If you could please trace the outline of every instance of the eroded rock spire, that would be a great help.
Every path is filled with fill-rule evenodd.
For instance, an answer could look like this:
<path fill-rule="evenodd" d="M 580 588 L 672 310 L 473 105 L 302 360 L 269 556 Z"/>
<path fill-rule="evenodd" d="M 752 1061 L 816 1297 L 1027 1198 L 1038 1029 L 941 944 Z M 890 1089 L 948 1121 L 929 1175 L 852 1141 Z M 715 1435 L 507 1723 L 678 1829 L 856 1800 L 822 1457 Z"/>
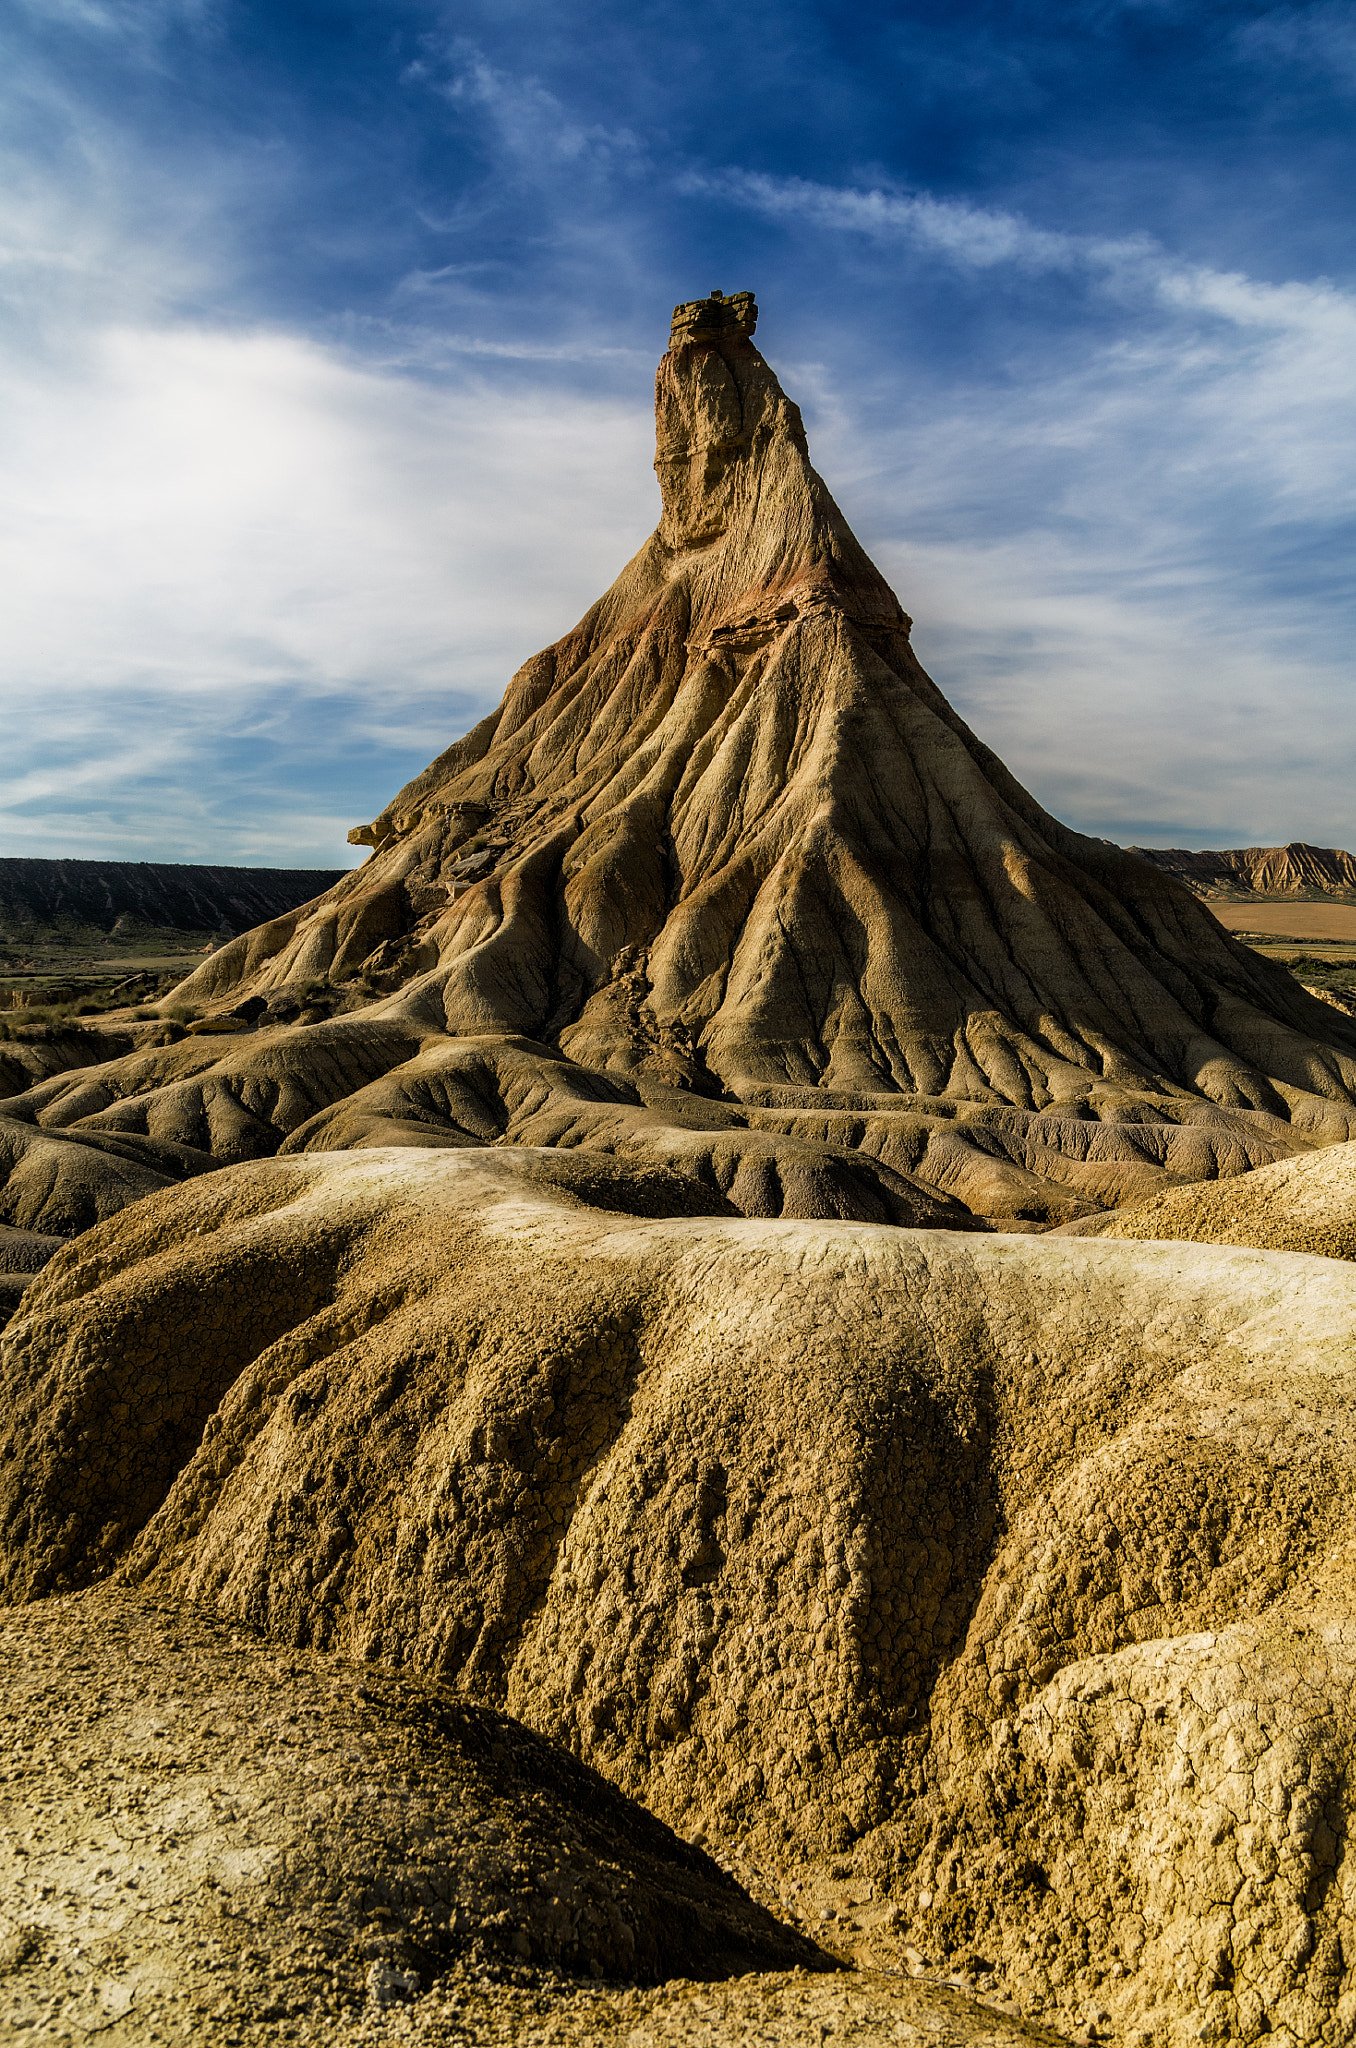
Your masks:
<path fill-rule="evenodd" d="M 1137 856 L 1071 831 L 1043 810 L 964 724 L 918 663 L 906 615 L 812 466 L 800 413 L 752 338 L 757 308 L 746 292 L 683 302 L 655 379 L 656 463 L 664 504 L 657 529 L 573 630 L 522 666 L 495 711 L 430 765 L 360 835 L 373 857 L 316 901 L 219 949 L 177 993 L 255 1034 L 342 1005 L 349 1013 L 269 1044 L 267 1087 L 252 1078 L 255 1038 L 238 1040 L 239 1086 L 144 1064 L 81 1115 L 33 1102 L 72 1130 L 89 1112 L 211 1158 L 382 1141 L 448 1143 L 513 1134 L 534 1143 L 649 1144 L 652 1113 L 670 1159 L 729 1190 L 744 1213 L 883 1214 L 921 1222 L 965 1214 L 1055 1222 L 1176 1181 L 1228 1174 L 1356 1133 L 1356 1022 L 1307 995 L 1285 971 L 1235 942 L 1184 886 Z M 35 1193 L 32 1222 L 60 1199 Z"/>

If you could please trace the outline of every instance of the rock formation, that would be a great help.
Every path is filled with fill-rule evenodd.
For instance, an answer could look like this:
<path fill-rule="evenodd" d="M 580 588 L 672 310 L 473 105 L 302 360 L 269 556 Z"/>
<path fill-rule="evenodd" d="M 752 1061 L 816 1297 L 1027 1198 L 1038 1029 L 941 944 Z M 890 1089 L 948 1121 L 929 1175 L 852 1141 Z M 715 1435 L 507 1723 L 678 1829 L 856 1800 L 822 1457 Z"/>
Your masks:
<path fill-rule="evenodd" d="M 13 1162 L 2 1220 L 47 1231 L 81 1228 L 127 1200 L 127 1160 L 151 1176 L 290 1150 L 398 1142 L 453 1146 L 498 1138 L 660 1158 L 752 1215 L 834 1216 L 918 1224 L 986 1219 L 1042 1226 L 1123 1204 L 1166 1184 L 1232 1174 L 1356 1134 L 1356 1022 L 1227 935 L 1187 888 L 1136 855 L 1069 831 L 1041 809 L 959 719 L 916 662 L 905 616 L 809 463 L 801 418 L 754 345 L 751 297 L 681 306 L 656 385 L 660 527 L 574 631 L 519 670 L 499 707 L 355 834 L 372 856 L 314 902 L 276 917 L 215 952 L 175 993 L 233 1036 L 164 1047 L 146 1025 L 138 1052 L 7 1099 L 0 1158 Z M 320 982 L 343 1008 L 326 1021 L 302 1007 Z"/>
<path fill-rule="evenodd" d="M 237 1167 L 135 1205 L 58 1253 L 35 1281 L 5 1341 L 0 1552 L 11 1602 L 117 1579 L 170 1611 L 201 1607 L 290 1643 L 447 1682 L 557 1740 L 684 1834 L 702 1833 L 764 1876 L 767 1903 L 788 1916 L 813 1904 L 815 1933 L 836 1954 L 890 1967 L 939 1955 L 1053 2024 L 1169 2043 L 1253 2038 L 1263 2016 L 1280 2039 L 1337 2044 L 1356 2019 L 1351 1871 L 1356 1693 L 1350 1554 L 1356 1533 L 1356 1440 L 1350 1408 L 1356 1264 L 1227 1247 L 624 1214 L 626 1169 L 572 1178 L 578 1155 L 497 1147 L 304 1155 Z"/>
<path fill-rule="evenodd" d="M 808 464 L 799 417 L 754 346 L 751 298 L 680 306 L 657 386 L 661 527 L 576 630 L 517 675 L 502 705 L 363 830 L 371 858 L 330 892 L 223 947 L 178 992 L 208 1013 L 190 1027 L 120 1019 L 131 1052 L 35 1078 L 0 1116 L 16 1309 L 0 1347 L 0 1583 L 14 1655 L 50 1672 L 68 1644 L 116 1709 L 113 1746 L 143 1767 L 127 1645 L 146 1633 L 147 1683 L 196 1757 L 259 1802 L 258 1843 L 288 1860 L 299 1918 L 231 1967 L 226 2004 L 288 1967 L 312 2016 L 326 1970 L 346 1997 L 368 1941 L 384 1987 L 459 1963 L 447 1903 L 470 1873 L 469 1936 L 559 1968 L 717 1971 L 808 1956 L 791 1927 L 864 1973 L 844 1984 L 777 1973 L 708 2005 L 600 1991 L 542 2039 L 733 2042 L 825 2037 L 1015 2044 L 1025 2018 L 1152 2048 L 1231 2040 L 1336 2048 L 1356 2031 L 1356 1448 L 1351 1241 L 1356 1025 L 1230 937 L 1178 879 L 1052 821 L 963 726 L 915 662 L 904 617 Z M 84 1797 L 54 1751 L 32 1800 L 66 1816 L 29 1934 L 69 1978 L 63 1857 Z M 510 2039 L 478 1991 L 417 1994 L 405 2039 Z M 206 1980 L 195 1959 L 175 1977 L 144 1918 L 114 1976 L 193 2003 Z M 369 1670 L 387 1722 L 345 1821 L 344 1745 L 371 1735 L 353 1672 Z M 335 1805 L 309 1815 L 287 1777 L 297 1728 Z M 361 1929 L 347 1878 L 363 1860 L 398 1926 Z M 385 1791 L 398 1761 L 417 1797 L 399 1872 Z M 243 1651 L 272 1747 L 235 1745 L 241 1678 Z M 492 1717 L 510 1716 L 505 1779 L 465 1761 Z M 522 2030 L 549 1990 L 511 1965 L 502 1993 Z M 746 1889 L 724 1884 L 659 1824 L 715 1849 Z M 247 1918 L 278 1896 L 265 1864 L 238 1882 Z M 609 1780 L 581 1861 L 587 1769 Z M 192 1940 L 216 1940 L 213 1902 L 192 1894 Z M 901 1972 L 981 1994 L 948 2008 Z M 206 1841 L 204 1810 L 186 1797 L 174 1822 Z"/>
<path fill-rule="evenodd" d="M 1280 847 L 1253 847 L 1220 851 L 1133 848 L 1129 849 L 1165 872 L 1178 876 L 1199 894 L 1250 894 L 1304 898 L 1356 898 L 1356 857 L 1340 849 L 1318 848 L 1297 841 Z"/>

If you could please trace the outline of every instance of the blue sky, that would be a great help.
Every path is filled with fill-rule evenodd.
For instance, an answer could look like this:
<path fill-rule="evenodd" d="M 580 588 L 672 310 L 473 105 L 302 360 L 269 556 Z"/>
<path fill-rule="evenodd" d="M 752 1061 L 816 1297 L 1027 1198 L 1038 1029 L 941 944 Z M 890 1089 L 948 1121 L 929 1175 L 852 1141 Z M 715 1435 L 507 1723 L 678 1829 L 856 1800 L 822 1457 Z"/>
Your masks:
<path fill-rule="evenodd" d="M 806 413 L 815 462 L 914 617 L 918 652 L 965 716 L 1053 811 L 1084 830 L 1142 844 L 1356 843 L 1353 540 L 1356 523 L 1356 5 L 1128 0 L 1019 5 L 621 4 L 232 4 L 232 0 L 8 0 L 0 85 L 0 578 L 7 587 L 0 852 L 275 863 L 348 861 L 343 835 L 494 701 L 517 663 L 571 625 L 654 525 L 651 382 L 673 301 L 717 286 L 757 291 L 760 345 Z"/>

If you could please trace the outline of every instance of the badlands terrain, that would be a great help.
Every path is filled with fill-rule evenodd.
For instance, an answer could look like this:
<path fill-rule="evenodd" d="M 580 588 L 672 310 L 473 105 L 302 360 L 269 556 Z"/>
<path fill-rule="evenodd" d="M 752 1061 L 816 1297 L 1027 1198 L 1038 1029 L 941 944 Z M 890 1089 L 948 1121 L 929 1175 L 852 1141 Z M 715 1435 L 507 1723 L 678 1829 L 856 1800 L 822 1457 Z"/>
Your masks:
<path fill-rule="evenodd" d="M 655 387 L 661 525 L 576 629 L 513 677 L 501 706 L 355 833 L 364 865 L 209 954 L 164 1004 L 3 1050 L 1 1261 L 12 1307 L 0 1367 L 0 1594 L 10 1671 L 0 2021 L 16 2039 L 1004 2043 L 1053 2038 L 1334 2045 L 1356 2032 L 1356 1347 L 1356 1020 L 1231 932 L 1178 874 L 1051 819 L 952 711 L 913 656 L 907 619 L 809 464 L 801 418 L 754 344 L 751 296 L 681 305 Z"/>

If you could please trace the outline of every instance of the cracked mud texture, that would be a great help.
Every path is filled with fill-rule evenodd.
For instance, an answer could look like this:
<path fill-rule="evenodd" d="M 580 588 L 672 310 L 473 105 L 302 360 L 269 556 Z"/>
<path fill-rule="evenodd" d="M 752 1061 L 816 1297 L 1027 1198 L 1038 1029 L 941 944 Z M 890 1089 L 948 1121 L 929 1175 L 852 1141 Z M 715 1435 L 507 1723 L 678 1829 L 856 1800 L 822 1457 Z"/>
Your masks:
<path fill-rule="evenodd" d="M 1356 1259 L 1356 1144 L 1347 1143 L 1258 1170 L 1220 1185 L 1195 1185 L 1158 1194 L 1146 1203 L 1063 1227 L 1066 1234 L 1125 1239 L 1175 1239 L 1300 1251 L 1336 1258 Z"/>
<path fill-rule="evenodd" d="M 283 2021 L 326 2031 L 344 2015 L 412 1999 L 457 1965 L 472 1979 L 497 1965 L 643 1982 L 831 1965 L 810 1940 L 774 1920 L 711 1861 L 573 1759 L 513 1721 L 433 1686 L 262 1643 L 253 1632 L 102 1589 L 13 1611 L 0 1619 L 5 1750 L 0 1802 L 0 2028 L 7 2038 L 96 2035 L 109 2043 L 163 2033 L 272 2038 Z"/>
<path fill-rule="evenodd" d="M 1356 1906 L 1347 1858 L 1356 1643 L 1352 1572 L 1356 1267 L 1338 1260 L 1225 1247 L 616 1214 L 551 1181 L 558 1154 L 502 1148 L 294 1156 L 227 1171 L 140 1204 L 67 1246 L 37 1277 L 5 1339 L 0 1551 L 9 1599 L 47 1595 L 113 1574 L 162 1603 L 198 1603 L 286 1640 L 450 1682 L 556 1739 L 675 1827 L 719 1847 L 752 1894 L 846 1959 L 897 1970 L 918 1956 L 1046 2023 L 1170 2045 L 1205 2039 L 1337 2044 L 1356 2026 Z"/>

